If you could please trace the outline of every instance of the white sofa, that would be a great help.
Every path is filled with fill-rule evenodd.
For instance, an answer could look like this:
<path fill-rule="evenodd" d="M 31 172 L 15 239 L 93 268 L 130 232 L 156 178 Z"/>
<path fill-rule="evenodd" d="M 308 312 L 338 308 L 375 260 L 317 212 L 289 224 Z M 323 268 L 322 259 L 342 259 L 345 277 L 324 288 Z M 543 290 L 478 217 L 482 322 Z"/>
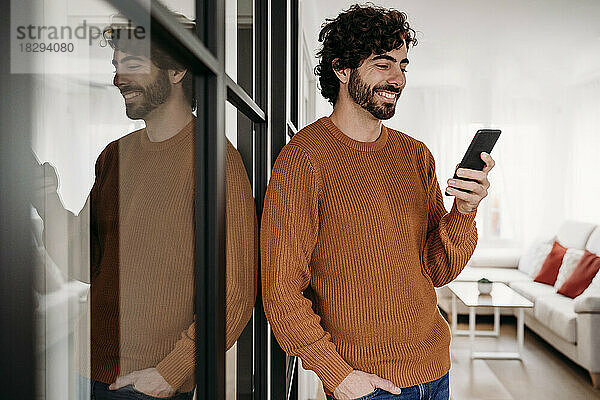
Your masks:
<path fill-rule="evenodd" d="M 584 250 L 600 255 L 600 225 L 570 221 L 563 223 L 555 237 L 548 241 L 538 241 L 519 257 L 502 254 L 495 267 L 483 267 L 478 265 L 493 265 L 493 258 L 488 257 L 483 263 L 481 257 L 475 257 L 456 280 L 463 281 L 476 281 L 483 277 L 494 281 L 503 282 L 534 303 L 534 307 L 525 311 L 525 325 L 573 361 L 589 371 L 594 388 L 600 388 L 600 271 L 596 276 L 588 288 L 574 299 L 558 294 L 557 290 L 571 272 Z M 556 285 L 552 286 L 532 281 L 550 250 L 554 239 L 568 249 L 560 269 Z M 439 307 L 451 316 L 451 293 L 447 287 L 437 288 Z M 459 314 L 469 314 L 467 309 L 459 300 L 457 310 Z M 478 309 L 477 314 L 491 314 L 493 309 Z M 506 309 L 501 313 L 514 315 L 513 309 Z"/>

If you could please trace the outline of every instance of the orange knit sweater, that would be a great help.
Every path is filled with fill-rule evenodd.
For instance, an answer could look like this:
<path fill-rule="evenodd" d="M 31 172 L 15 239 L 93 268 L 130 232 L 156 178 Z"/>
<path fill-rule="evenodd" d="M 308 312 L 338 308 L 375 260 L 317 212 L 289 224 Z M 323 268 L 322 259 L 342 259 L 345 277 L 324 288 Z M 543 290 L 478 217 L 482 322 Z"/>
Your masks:
<path fill-rule="evenodd" d="M 150 142 L 144 129 L 132 133 L 108 145 L 99 157 L 96 166 L 96 179 L 91 195 L 92 264 L 90 302 L 91 314 L 91 379 L 111 383 L 119 376 L 138 370 L 155 367 L 172 387 L 181 391 L 192 390 L 195 354 L 194 303 L 194 232 L 193 209 L 194 193 L 193 120 L 179 133 L 166 141 Z M 251 188 L 239 152 L 227 141 L 226 166 L 227 253 L 226 286 L 226 346 L 231 347 L 251 317 L 256 294 L 258 248 L 257 243 L 258 227 Z"/>
<path fill-rule="evenodd" d="M 450 330 L 437 308 L 434 287 L 447 284 L 459 274 L 474 251 L 477 239 L 474 214 L 463 215 L 454 206 L 449 213 L 445 210 L 432 156 L 424 144 L 402 133 L 385 127 L 376 142 L 361 142 L 353 140 L 338 129 L 329 118 L 322 118 L 301 131 L 284 147 L 275 163 L 265 199 L 261 231 L 262 278 L 264 307 L 276 338 L 286 352 L 300 357 L 305 368 L 314 370 L 323 382 L 326 392 L 331 393 L 353 369 L 373 373 L 390 380 L 400 388 L 436 380 L 450 369 Z"/>

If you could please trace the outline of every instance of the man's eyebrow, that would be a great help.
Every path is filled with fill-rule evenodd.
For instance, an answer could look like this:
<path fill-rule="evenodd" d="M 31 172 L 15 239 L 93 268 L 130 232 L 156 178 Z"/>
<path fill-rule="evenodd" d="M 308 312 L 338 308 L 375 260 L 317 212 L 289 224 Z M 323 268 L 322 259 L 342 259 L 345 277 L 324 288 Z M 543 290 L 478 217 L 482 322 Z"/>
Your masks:
<path fill-rule="evenodd" d="M 372 58 L 372 61 L 381 60 L 388 60 L 392 62 L 397 62 L 396 58 L 393 57 L 386 54 L 381 54 L 383 55 L 378 55 Z M 409 62 L 410 61 L 406 58 L 405 58 L 399 62 L 401 63 L 399 64 L 408 64 Z"/>
<path fill-rule="evenodd" d="M 378 55 L 372 58 L 372 61 L 381 60 L 388 60 L 394 62 L 398 61 L 393 57 L 386 54 L 381 54 L 383 55 Z"/>
<path fill-rule="evenodd" d="M 137 56 L 127 56 L 123 58 L 120 61 L 120 63 L 125 63 L 125 62 L 134 60 L 139 61 L 143 61 L 145 60 L 141 57 Z M 116 66 L 119 62 L 119 61 L 116 60 L 114 59 L 112 60 L 112 64 Z"/>

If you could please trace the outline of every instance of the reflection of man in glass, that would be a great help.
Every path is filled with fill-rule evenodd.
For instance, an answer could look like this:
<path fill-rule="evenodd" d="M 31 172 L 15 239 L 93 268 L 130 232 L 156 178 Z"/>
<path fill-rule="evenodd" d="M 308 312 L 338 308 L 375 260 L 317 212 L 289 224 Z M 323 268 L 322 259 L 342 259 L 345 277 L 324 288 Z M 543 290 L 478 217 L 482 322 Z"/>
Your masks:
<path fill-rule="evenodd" d="M 96 178 L 91 194 L 91 288 L 90 292 L 91 326 L 91 390 L 96 399 L 146 398 L 142 394 L 164 398 L 187 399 L 192 397 L 195 351 L 193 263 L 194 259 L 193 201 L 194 197 L 194 117 L 193 76 L 158 43 L 152 41 L 148 53 L 143 40 L 129 39 L 116 25 L 104 33 L 114 51 L 112 62 L 115 68 L 114 82 L 124 98 L 127 116 L 132 119 L 144 119 L 146 127 L 109 144 L 96 161 Z M 256 219 L 250 186 L 240 156 L 229 142 L 227 148 L 227 332 L 226 345 L 231 347 L 251 316 L 255 294 Z"/>
<path fill-rule="evenodd" d="M 304 367 L 316 371 L 331 398 L 340 399 L 448 399 L 448 372 L 450 368 L 450 330 L 437 308 L 434 286 L 442 286 L 453 280 L 465 266 L 476 245 L 477 233 L 474 219 L 479 202 L 486 196 L 489 185 L 487 174 L 494 164 L 490 156 L 482 153 L 486 166 L 485 171 L 459 170 L 458 175 L 475 181 L 450 180 L 448 192 L 456 197 L 452 209 L 447 213 L 436 176 L 433 156 L 423 143 L 381 124 L 394 115 L 396 103 L 405 85 L 408 46 L 414 43 L 414 32 L 409 26 L 404 13 L 371 6 L 354 6 L 325 24 L 318 38 L 323 42 L 318 69 L 322 93 L 334 106 L 333 113 L 304 128 L 282 150 L 275 164 L 265 199 L 262 226 L 263 299 L 267 315 L 278 341 L 287 352 L 301 357 Z"/>

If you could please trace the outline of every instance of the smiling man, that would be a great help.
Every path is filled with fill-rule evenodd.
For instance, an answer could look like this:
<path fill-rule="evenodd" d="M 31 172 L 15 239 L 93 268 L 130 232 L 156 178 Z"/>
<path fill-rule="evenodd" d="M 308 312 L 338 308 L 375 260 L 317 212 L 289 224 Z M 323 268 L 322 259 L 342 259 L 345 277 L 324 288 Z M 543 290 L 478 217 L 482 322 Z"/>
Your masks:
<path fill-rule="evenodd" d="M 449 180 L 448 193 L 456 196 L 451 211 L 445 209 L 432 155 L 423 143 L 383 125 L 382 121 L 394 115 L 397 100 L 405 87 L 409 45 L 416 45 L 414 34 L 402 12 L 371 6 L 356 5 L 326 23 L 318 36 L 323 45 L 317 69 L 322 93 L 334 106 L 333 113 L 302 129 L 282 150 L 275 163 L 265 199 L 261 233 L 263 300 L 266 313 L 278 342 L 287 353 L 301 357 L 304 368 L 314 370 L 321 380 L 330 399 L 449 399 L 450 335 L 449 327 L 437 309 L 435 287 L 447 284 L 461 272 L 476 247 L 477 233 L 474 219 L 479 202 L 486 196 L 489 185 L 487 175 L 495 163 L 490 156 L 482 153 L 486 166 L 483 171 L 459 170 L 458 176 L 472 180 Z"/>
<path fill-rule="evenodd" d="M 105 31 L 105 38 L 114 50 L 112 61 L 115 71 L 113 83 L 123 96 L 127 117 L 145 121 L 145 127 L 110 143 L 101 153 L 96 163 L 96 177 L 90 196 L 91 265 L 90 324 L 91 379 L 82 378 L 82 398 L 100 400 L 164 398 L 184 400 L 193 398 L 195 358 L 194 287 L 194 100 L 192 74 L 159 43 L 129 38 L 121 29 L 128 29 L 116 25 Z M 258 226 L 250 184 L 240 154 L 227 140 L 226 169 L 226 346 L 231 347 L 246 325 L 253 311 L 256 292 Z M 180 17 L 193 30 L 193 22 Z"/>
<path fill-rule="evenodd" d="M 112 61 L 115 71 L 113 82 L 124 99 L 126 115 L 131 119 L 143 119 L 146 127 L 107 145 L 96 162 L 96 180 L 90 195 L 91 205 L 92 260 L 90 300 L 91 318 L 91 392 L 96 399 L 136 398 L 142 394 L 181 400 L 193 398 L 194 340 L 193 309 L 193 159 L 194 103 L 191 74 L 156 43 L 128 38 L 117 25 L 104 34 L 114 51 Z"/>

